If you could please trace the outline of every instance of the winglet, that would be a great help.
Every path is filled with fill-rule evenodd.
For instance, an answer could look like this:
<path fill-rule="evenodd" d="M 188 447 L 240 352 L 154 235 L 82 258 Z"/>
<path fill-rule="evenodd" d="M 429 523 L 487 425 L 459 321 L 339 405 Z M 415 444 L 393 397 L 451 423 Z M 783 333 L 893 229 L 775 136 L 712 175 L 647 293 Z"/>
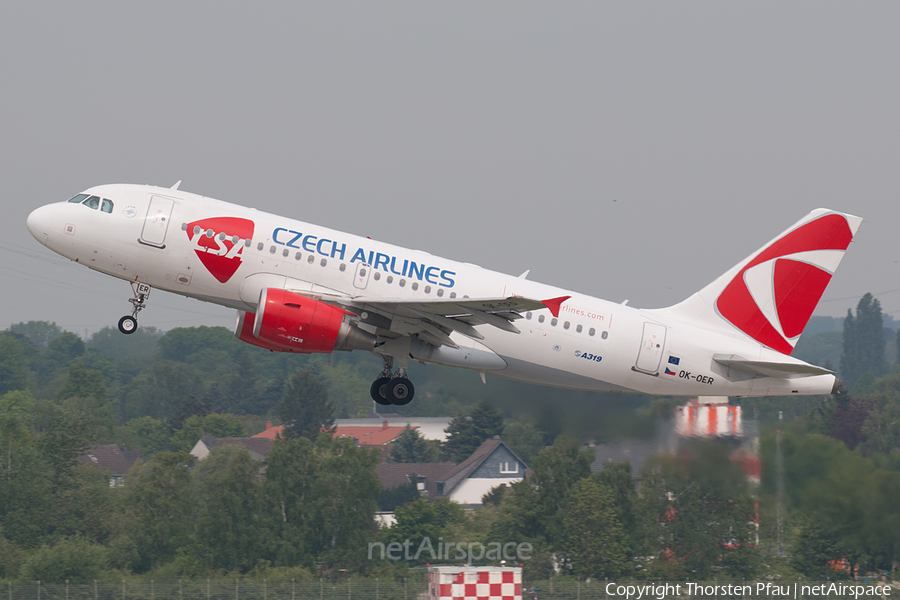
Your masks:
<path fill-rule="evenodd" d="M 550 310 L 553 317 L 558 317 L 561 304 L 572 297 L 568 295 L 555 298 L 540 301 Z"/>

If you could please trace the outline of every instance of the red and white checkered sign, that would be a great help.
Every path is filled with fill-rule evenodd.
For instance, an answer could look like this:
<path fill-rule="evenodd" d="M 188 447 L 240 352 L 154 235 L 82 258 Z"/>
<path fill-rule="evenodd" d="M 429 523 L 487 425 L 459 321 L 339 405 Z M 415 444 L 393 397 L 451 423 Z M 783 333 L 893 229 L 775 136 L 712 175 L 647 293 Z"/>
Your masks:
<path fill-rule="evenodd" d="M 521 567 L 429 567 L 429 600 L 522 600 Z"/>

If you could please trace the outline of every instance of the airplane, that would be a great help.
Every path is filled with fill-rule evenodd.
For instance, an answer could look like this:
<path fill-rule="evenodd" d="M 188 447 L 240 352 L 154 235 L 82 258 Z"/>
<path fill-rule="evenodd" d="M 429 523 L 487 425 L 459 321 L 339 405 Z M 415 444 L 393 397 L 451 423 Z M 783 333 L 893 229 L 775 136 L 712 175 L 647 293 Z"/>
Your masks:
<path fill-rule="evenodd" d="M 303 353 L 366 350 L 381 358 L 383 367 L 371 386 L 372 400 L 381 405 L 405 405 L 413 399 L 416 388 L 406 375 L 410 360 L 473 370 L 525 382 L 581 390 L 685 396 L 765 396 L 834 394 L 840 383 L 833 372 L 789 356 L 863 219 L 827 209 L 815 209 L 698 292 L 674 306 L 656 309 L 635 308 L 529 280 L 527 271 L 517 277 L 183 191 L 179 182 L 170 188 L 129 184 L 97 185 L 67 200 L 36 208 L 26 219 L 31 235 L 51 250 L 89 268 L 132 283 L 131 311 L 117 322 L 122 334 L 132 334 L 153 288 L 237 309 L 234 333 L 243 342 L 274 351 Z"/>

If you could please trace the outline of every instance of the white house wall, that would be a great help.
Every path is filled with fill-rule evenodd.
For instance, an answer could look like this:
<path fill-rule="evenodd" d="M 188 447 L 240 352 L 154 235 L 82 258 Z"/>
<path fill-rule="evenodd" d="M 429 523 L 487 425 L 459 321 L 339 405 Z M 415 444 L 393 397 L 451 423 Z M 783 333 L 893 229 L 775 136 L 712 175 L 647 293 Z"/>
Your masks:
<path fill-rule="evenodd" d="M 516 477 L 480 479 L 467 479 L 455 488 L 449 496 L 450 499 L 463 505 L 481 505 L 483 496 L 499 485 L 505 484 L 508 486 L 513 484 L 522 480 L 521 476 Z"/>

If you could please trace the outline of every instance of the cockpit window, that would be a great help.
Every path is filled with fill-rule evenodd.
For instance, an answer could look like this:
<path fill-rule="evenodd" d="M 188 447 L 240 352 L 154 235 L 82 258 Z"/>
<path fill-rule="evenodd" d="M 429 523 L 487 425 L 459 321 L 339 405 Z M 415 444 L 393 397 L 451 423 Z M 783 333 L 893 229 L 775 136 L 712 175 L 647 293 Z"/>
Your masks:
<path fill-rule="evenodd" d="M 101 199 L 101 211 L 107 213 L 112 213 L 114 205 L 112 201 L 105 198 Z"/>
<path fill-rule="evenodd" d="M 82 203 L 92 209 L 98 209 L 100 202 L 100 198 L 97 196 L 90 196 Z"/>
<path fill-rule="evenodd" d="M 69 203 L 80 203 L 88 197 L 88 194 L 79 194 L 75 196 L 68 200 Z"/>

